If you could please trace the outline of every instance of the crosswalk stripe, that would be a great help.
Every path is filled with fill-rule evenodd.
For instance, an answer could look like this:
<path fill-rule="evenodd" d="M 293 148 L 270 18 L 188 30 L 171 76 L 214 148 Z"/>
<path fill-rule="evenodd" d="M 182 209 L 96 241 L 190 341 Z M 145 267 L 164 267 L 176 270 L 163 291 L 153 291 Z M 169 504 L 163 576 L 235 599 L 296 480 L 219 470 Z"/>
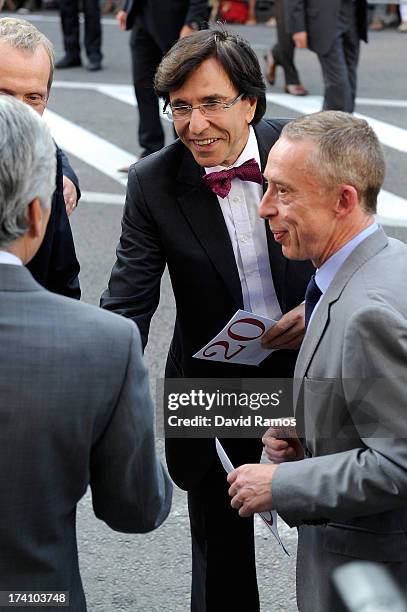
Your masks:
<path fill-rule="evenodd" d="M 381 143 L 384 145 L 397 150 L 403 153 L 407 153 L 407 130 L 373 118 L 364 115 L 356 112 L 355 116 L 366 120 L 375 131 Z M 322 109 L 322 97 L 318 96 L 313 96 L 295 97 L 288 94 L 276 94 L 268 93 L 266 97 L 268 101 L 303 114 L 307 114 L 317 112 Z"/>
<path fill-rule="evenodd" d="M 81 202 L 100 204 L 105 204 L 123 206 L 125 201 L 125 194 L 117 194 L 97 192 L 83 191 L 81 193 Z"/>
<path fill-rule="evenodd" d="M 47 109 L 44 116 L 58 144 L 65 150 L 111 178 L 125 187 L 128 177 L 116 171 L 119 167 L 128 166 L 136 160 L 134 155 Z M 379 197 L 378 206 L 378 220 L 383 224 L 407 227 L 407 200 L 386 190 L 382 190 Z M 94 89 L 128 104 L 132 104 L 131 99 L 135 100 L 131 87 L 120 85 L 99 84 L 93 84 Z M 401 138 L 401 133 L 407 131 L 366 117 L 371 122 L 375 122 L 374 128 L 381 133 L 382 137 L 390 138 L 390 134 L 395 138 Z M 123 205 L 124 198 L 115 194 L 88 195 L 90 201 L 101 203 Z M 291 96 L 284 94 L 267 94 L 273 96 L 273 100 L 279 100 L 283 106 L 288 104 L 295 110 L 300 108 L 300 103 Z M 320 106 L 320 98 L 308 96 L 311 100 L 304 99 L 306 104 L 301 104 L 302 112 L 314 112 L 316 105 Z M 79 89 L 78 83 L 69 83 L 70 87 Z M 407 137 L 406 139 L 405 152 L 407 152 Z"/>
<path fill-rule="evenodd" d="M 135 160 L 135 155 L 111 143 L 106 140 L 47 109 L 43 115 L 56 141 L 60 147 L 111 178 L 122 185 L 126 185 L 127 180 L 127 176 L 118 172 L 118 168 L 132 164 Z"/>
<path fill-rule="evenodd" d="M 403 153 L 407 153 L 407 130 L 356 112 L 355 116 L 366 120 L 376 132 L 380 141 L 384 145 L 397 150 Z M 63 82 L 56 81 L 53 86 L 58 88 L 81 89 L 92 89 L 117 100 L 124 103 L 134 106 L 136 105 L 133 88 L 128 85 L 114 85 L 101 83 Z M 309 114 L 321 110 L 322 106 L 322 96 L 310 96 L 298 97 L 287 94 L 267 93 L 266 98 L 268 102 L 290 109 L 302 114 Z M 399 100 L 381 100 L 388 106 L 395 106 L 401 104 Z M 370 99 L 372 104 L 377 101 Z M 403 102 L 405 106 L 407 109 L 407 102 Z"/>

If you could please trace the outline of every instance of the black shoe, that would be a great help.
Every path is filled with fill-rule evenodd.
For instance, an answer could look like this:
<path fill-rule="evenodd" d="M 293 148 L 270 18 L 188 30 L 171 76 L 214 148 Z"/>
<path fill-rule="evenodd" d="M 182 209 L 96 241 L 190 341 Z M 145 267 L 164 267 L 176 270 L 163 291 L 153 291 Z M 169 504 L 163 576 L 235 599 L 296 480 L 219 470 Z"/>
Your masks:
<path fill-rule="evenodd" d="M 74 67 L 78 67 L 82 65 L 81 59 L 78 57 L 73 57 L 66 55 L 64 57 L 57 62 L 56 61 L 55 68 L 57 69 L 61 69 Z"/>
<path fill-rule="evenodd" d="M 100 60 L 90 60 L 86 67 L 88 71 L 98 71 L 102 69 L 102 65 Z"/>

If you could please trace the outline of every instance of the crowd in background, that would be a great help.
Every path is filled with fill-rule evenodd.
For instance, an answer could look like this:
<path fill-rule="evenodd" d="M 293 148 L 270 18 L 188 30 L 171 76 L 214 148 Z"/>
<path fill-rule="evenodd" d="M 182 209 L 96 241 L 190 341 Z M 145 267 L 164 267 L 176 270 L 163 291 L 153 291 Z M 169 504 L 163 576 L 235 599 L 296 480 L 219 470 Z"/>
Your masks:
<path fill-rule="evenodd" d="M 209 10 L 209 21 L 214 22 L 220 20 L 227 23 L 237 23 L 249 25 L 260 23 L 270 26 L 276 26 L 275 13 L 275 0 L 208 0 Z M 398 3 L 379 3 L 375 2 L 369 3 L 369 29 L 375 31 L 391 28 L 396 28 L 401 32 L 407 32 L 407 2 L 402 1 Z M 18 11 L 22 14 L 42 9 L 59 10 L 59 0 L 3 0 L 5 9 Z M 102 14 L 117 13 L 121 8 L 122 0 L 100 0 Z"/>

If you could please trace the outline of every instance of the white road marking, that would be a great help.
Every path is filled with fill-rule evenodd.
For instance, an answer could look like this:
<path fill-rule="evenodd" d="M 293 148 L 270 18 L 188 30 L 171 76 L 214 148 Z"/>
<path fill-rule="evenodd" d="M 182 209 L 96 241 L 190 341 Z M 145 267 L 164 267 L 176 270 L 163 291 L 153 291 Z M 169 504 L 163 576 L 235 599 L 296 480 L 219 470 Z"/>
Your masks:
<path fill-rule="evenodd" d="M 397 150 L 403 153 L 407 153 L 407 130 L 373 118 L 355 112 L 355 116 L 365 119 L 372 127 L 376 132 L 382 144 L 389 147 Z M 61 82 L 56 81 L 53 86 L 58 88 L 81 89 L 91 89 L 130 105 L 136 106 L 133 87 L 124 85 L 115 85 L 99 83 Z M 301 97 L 285 94 L 267 93 L 266 96 L 267 101 L 303 114 L 307 114 L 319 111 L 322 107 L 322 96 L 307 96 Z M 397 103 L 400 101 L 394 100 L 383 101 L 384 105 L 391 106 L 391 103 Z M 407 101 L 405 104 L 405 108 L 407 108 Z M 371 99 L 372 103 L 375 99 Z"/>
<path fill-rule="evenodd" d="M 377 221 L 383 225 L 402 227 L 407 227 L 407 200 L 399 196 L 384 190 L 382 190 L 379 195 L 377 208 L 378 214 L 376 217 Z"/>
<path fill-rule="evenodd" d="M 355 112 L 355 116 L 366 120 L 375 131 L 381 143 L 384 145 L 397 150 L 403 153 L 407 153 L 407 130 L 373 118 Z M 266 93 L 267 102 L 268 101 L 303 114 L 313 113 L 322 109 L 322 97 L 318 96 L 311 96 L 297 97 L 286 94 L 278 94 Z"/>
<path fill-rule="evenodd" d="M 83 128 L 78 126 L 47 109 L 45 116 L 56 140 L 61 147 L 113 179 L 122 185 L 126 185 L 127 177 L 116 170 L 120 167 L 127 166 L 134 162 L 134 155 L 114 145 Z M 389 225 L 407 227 L 407 200 L 393 193 L 382 190 L 378 204 L 378 222 Z M 135 106 L 134 89 L 128 85 L 115 85 L 103 83 L 63 82 L 57 81 L 53 85 L 58 88 L 75 89 L 89 89 L 108 96 L 130 105 Z M 383 144 L 395 148 L 403 153 L 407 153 L 407 130 L 368 117 L 364 117 L 374 128 Z M 307 96 L 303 98 L 296 98 L 287 94 L 273 94 L 267 93 L 267 100 L 302 113 L 314 112 L 320 109 L 322 101 L 322 97 L 312 96 Z M 114 194 L 89 195 L 89 201 L 122 205 L 125 200 Z"/>
<path fill-rule="evenodd" d="M 115 205 L 123 206 L 125 201 L 125 193 L 121 194 L 103 193 L 85 191 L 81 193 L 81 198 L 80 202 Z"/>
<path fill-rule="evenodd" d="M 104 139 L 64 118 L 49 110 L 44 113 L 45 119 L 50 128 L 54 138 L 60 147 L 103 173 L 122 185 L 126 185 L 127 181 L 127 175 L 118 172 L 118 168 L 132 164 L 135 160 L 135 155 L 120 148 Z"/>

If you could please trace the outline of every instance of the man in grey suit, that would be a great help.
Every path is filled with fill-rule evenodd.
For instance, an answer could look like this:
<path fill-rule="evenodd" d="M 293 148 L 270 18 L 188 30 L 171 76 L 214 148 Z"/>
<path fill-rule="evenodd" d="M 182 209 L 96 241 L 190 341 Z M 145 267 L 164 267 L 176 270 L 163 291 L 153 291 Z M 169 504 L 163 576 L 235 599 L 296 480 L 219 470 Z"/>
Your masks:
<path fill-rule="evenodd" d="M 376 135 L 366 122 L 341 112 L 328 111 L 298 119 L 287 125 L 270 153 L 265 173 L 269 186 L 261 205 L 261 215 L 268 219 L 275 238 L 289 259 L 311 259 L 317 269 L 306 292 L 306 319 L 309 323 L 296 365 L 294 394 L 298 433 L 302 438 L 279 439 L 281 432 L 269 431 L 264 440 L 268 456 L 276 465 L 242 465 L 229 476 L 231 502 L 242 517 L 260 510 L 274 508 L 290 526 L 299 526 L 297 569 L 297 598 L 300 612 L 341 612 L 345 609 L 331 586 L 330 577 L 335 567 L 354 558 L 385 563 L 403 587 L 407 585 L 407 457 L 405 404 L 407 372 L 407 286 L 403 281 L 407 264 L 407 246 L 388 237 L 374 221 L 377 196 L 384 178 L 384 160 Z"/>
<path fill-rule="evenodd" d="M 299 48 L 309 48 L 317 54 L 321 66 L 324 83 L 324 110 L 340 110 L 353 113 L 355 101 L 357 80 L 357 67 L 359 56 L 360 39 L 367 41 L 367 0 L 286 0 L 286 11 L 288 31 L 292 33 L 295 45 Z"/>
<path fill-rule="evenodd" d="M 55 146 L 48 129 L 37 113 L 11 96 L 0 96 L 0 425 L 0 551 L 0 592 L 32 591 L 69 593 L 70 610 L 86 612 L 86 605 L 78 565 L 75 523 L 76 507 L 90 484 L 95 515 L 115 530 L 138 533 L 153 530 L 161 524 L 170 511 L 172 486 L 155 453 L 153 427 L 153 413 L 146 370 L 142 362 L 140 337 L 136 326 L 130 321 L 99 309 L 47 291 L 36 282 L 24 265 L 31 259 L 41 244 L 49 217 L 56 170 Z M 51 599 L 56 604 L 65 600 Z"/>

